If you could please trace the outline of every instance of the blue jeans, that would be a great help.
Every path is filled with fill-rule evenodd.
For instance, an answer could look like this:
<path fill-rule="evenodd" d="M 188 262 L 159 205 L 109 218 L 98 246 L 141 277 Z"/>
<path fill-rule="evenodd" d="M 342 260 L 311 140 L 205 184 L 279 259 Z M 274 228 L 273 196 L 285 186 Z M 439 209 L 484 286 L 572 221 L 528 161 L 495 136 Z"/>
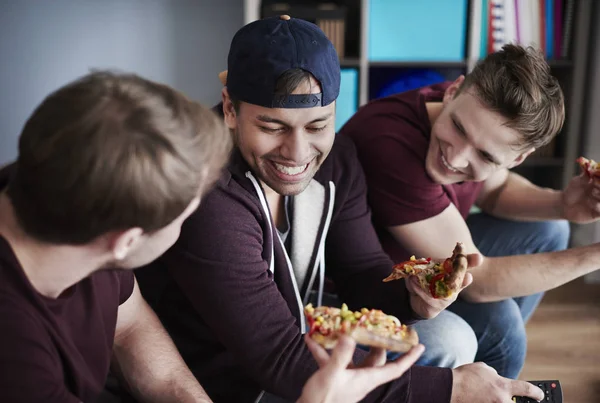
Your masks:
<path fill-rule="evenodd" d="M 543 294 L 537 294 L 490 303 L 469 303 L 460 298 L 448 308 L 449 312 L 444 312 L 434 319 L 418 323 L 415 327 L 427 349 L 417 363 L 423 365 L 453 367 L 467 363 L 474 349 L 473 334 L 476 338 L 475 361 L 482 361 L 496 369 L 500 375 L 510 378 L 517 378 L 524 364 L 527 344 L 525 325 L 539 303 Z M 483 255 L 492 257 L 535 253 L 562 250 L 567 247 L 569 238 L 569 226 L 566 221 L 520 222 L 499 219 L 483 213 L 468 216 L 467 223 L 475 243 Z M 458 315 L 463 321 L 451 321 L 450 313 Z M 439 345 L 446 345 L 444 353 L 439 351 Z M 470 329 L 465 328 L 466 321 Z"/>

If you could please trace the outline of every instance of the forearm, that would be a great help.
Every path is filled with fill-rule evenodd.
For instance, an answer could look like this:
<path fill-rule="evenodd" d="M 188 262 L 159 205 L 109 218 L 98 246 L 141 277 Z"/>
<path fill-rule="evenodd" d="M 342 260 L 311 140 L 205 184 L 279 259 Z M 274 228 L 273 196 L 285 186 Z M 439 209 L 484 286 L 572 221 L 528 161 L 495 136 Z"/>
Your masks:
<path fill-rule="evenodd" d="M 152 310 L 146 306 L 148 312 L 144 312 L 143 318 L 137 327 L 116 340 L 113 350 L 113 368 L 132 394 L 139 400 L 145 402 L 169 403 L 174 402 L 199 402 L 206 403 L 211 401 L 184 362 L 164 328 Z"/>
<path fill-rule="evenodd" d="M 536 221 L 558 219 L 562 218 L 562 209 L 561 205 L 562 192 L 551 189 L 538 187 L 520 175 L 510 172 L 504 185 L 488 195 L 485 199 L 478 203 L 480 208 L 487 213 L 500 218 L 511 219 L 526 221 Z"/>
<path fill-rule="evenodd" d="M 600 243 L 561 251 L 528 255 L 521 255 L 491 258 L 485 258 L 484 263 L 480 266 L 471 270 L 474 278 L 474 282 L 461 293 L 462 297 L 473 302 L 489 302 L 527 295 L 550 290 L 600 268 Z"/>

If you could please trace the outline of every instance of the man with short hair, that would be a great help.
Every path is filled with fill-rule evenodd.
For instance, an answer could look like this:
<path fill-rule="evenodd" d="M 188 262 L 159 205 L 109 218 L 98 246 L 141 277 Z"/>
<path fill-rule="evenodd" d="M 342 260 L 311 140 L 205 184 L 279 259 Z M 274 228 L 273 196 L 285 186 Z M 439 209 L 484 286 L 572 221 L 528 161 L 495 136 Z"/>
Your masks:
<path fill-rule="evenodd" d="M 328 303 L 326 277 L 331 279 L 340 298 L 355 310 L 364 306 L 381 309 L 407 323 L 435 316 L 455 299 L 435 299 L 410 282 L 383 283 L 393 264 L 382 249 L 371 223 L 364 178 L 353 144 L 347 138 L 334 135 L 335 101 L 339 93 L 340 67 L 334 47 L 321 30 L 313 24 L 286 16 L 258 20 L 240 29 L 233 38 L 228 57 L 228 69 L 222 107 L 225 123 L 234 133 L 235 147 L 227 169 L 200 207 L 183 225 L 181 238 L 165 255 L 137 273 L 143 291 L 176 343 L 184 359 L 215 401 L 251 401 L 296 400 L 306 380 L 317 370 L 317 364 L 303 342 L 302 335 L 308 332 L 302 308 L 307 302 Z M 500 378 L 484 364 L 473 364 L 454 369 L 413 366 L 404 376 L 370 392 L 365 401 L 442 402 L 484 401 L 488 398 L 508 401 L 514 395 L 526 395 L 540 400 L 544 394 L 532 384 Z M 365 358 L 366 352 L 357 349 L 353 357 L 356 364 Z M 478 255 L 469 255 L 471 265 L 477 264 Z M 471 276 L 467 273 L 462 288 L 470 284 Z"/>
<path fill-rule="evenodd" d="M 142 298 L 132 271 L 126 270 L 151 262 L 175 242 L 182 223 L 198 206 L 200 196 L 218 175 L 230 149 L 229 134 L 214 114 L 167 87 L 130 74 L 96 72 L 87 75 L 49 95 L 28 119 L 20 136 L 18 161 L 0 170 L 0 368 L 0 387 L 3 400 L 14 402 L 95 402 L 103 387 L 111 364 L 134 396 L 142 401 L 200 402 L 210 400 L 186 366 L 159 320 Z"/>
<path fill-rule="evenodd" d="M 600 214 L 600 186 L 583 176 L 575 177 L 564 192 L 537 187 L 509 169 L 520 164 L 537 149 L 550 142 L 562 127 L 564 119 L 564 101 L 562 92 L 541 52 L 516 45 L 507 45 L 500 51 L 489 55 L 467 75 L 451 83 L 438 84 L 372 101 L 357 112 L 340 130 L 340 135 L 354 140 L 366 177 L 373 220 L 384 249 L 396 263 L 413 256 L 446 256 L 457 241 L 463 242 L 469 253 L 482 252 L 486 257 L 481 265 L 471 271 L 475 281 L 448 310 L 425 325 L 429 330 L 422 340 L 426 346 L 435 343 L 427 340 L 428 335 L 442 334 L 461 317 L 471 325 L 479 341 L 478 361 L 484 361 L 506 377 L 517 378 L 524 362 L 527 344 L 525 324 L 541 299 L 541 293 L 596 269 L 600 256 L 598 245 L 558 252 L 567 247 L 569 232 L 567 220 L 579 223 L 594 221 Z M 468 214 L 474 205 L 481 207 L 483 214 Z"/>

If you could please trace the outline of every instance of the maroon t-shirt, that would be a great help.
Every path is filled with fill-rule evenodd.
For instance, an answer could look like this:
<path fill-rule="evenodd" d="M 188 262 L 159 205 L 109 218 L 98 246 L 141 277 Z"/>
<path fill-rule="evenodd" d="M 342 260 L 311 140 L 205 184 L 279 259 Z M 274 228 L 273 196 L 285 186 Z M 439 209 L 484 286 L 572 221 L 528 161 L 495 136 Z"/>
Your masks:
<path fill-rule="evenodd" d="M 0 401 L 13 402 L 38 402 L 51 403 L 94 402 L 104 386 L 108 374 L 119 305 L 127 300 L 133 291 L 134 279 L 132 272 L 111 270 L 98 272 L 69 288 L 57 299 L 47 298 L 38 293 L 29 282 L 9 244 L 4 238 L 0 237 Z M 0 173 L 0 192 L 6 186 L 7 170 L 3 169 Z"/>
<path fill-rule="evenodd" d="M 425 104 L 427 102 L 441 102 L 445 91 L 450 83 L 448 82 L 418 89 L 375 100 L 364 106 L 342 127 L 339 134 L 349 136 L 355 142 L 359 158 L 363 166 L 367 181 L 369 202 L 373 212 L 373 220 L 383 246 L 394 262 L 405 260 L 413 253 L 404 249 L 385 228 L 416 222 L 438 215 L 452 203 L 456 206 L 462 216 L 466 218 L 482 187 L 482 183 L 474 182 L 466 182 L 448 185 L 438 185 L 428 175 L 425 168 L 425 161 L 430 139 L 431 126 Z"/>

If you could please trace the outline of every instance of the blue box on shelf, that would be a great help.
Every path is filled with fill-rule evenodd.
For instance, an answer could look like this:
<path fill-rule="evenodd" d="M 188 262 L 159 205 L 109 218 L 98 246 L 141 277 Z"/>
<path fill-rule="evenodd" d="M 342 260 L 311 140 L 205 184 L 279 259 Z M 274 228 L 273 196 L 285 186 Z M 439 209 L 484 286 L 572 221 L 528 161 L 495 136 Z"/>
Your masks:
<path fill-rule="evenodd" d="M 468 0 L 369 0 L 369 20 L 368 45 L 369 61 L 428 61 L 451 62 L 464 60 L 465 56 L 467 21 L 467 6 Z"/>
<path fill-rule="evenodd" d="M 338 131 L 357 110 L 358 104 L 358 70 L 354 68 L 345 68 L 341 70 L 341 75 L 340 92 L 336 102 L 336 121 L 335 130 Z"/>

